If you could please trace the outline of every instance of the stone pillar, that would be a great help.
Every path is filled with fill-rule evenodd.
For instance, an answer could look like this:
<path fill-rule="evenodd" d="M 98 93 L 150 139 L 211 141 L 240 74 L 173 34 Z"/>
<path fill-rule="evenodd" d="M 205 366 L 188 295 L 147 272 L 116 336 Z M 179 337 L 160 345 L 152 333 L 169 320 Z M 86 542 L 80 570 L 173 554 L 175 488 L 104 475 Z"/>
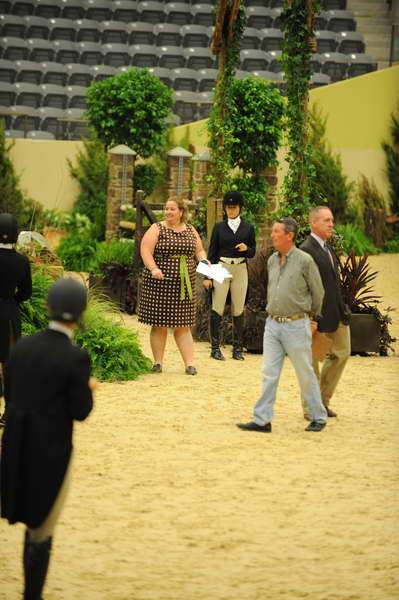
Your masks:
<path fill-rule="evenodd" d="M 265 168 L 262 175 L 266 180 L 268 187 L 266 194 L 266 199 L 263 223 L 259 235 L 259 241 L 261 246 L 270 246 L 270 236 L 272 224 L 271 214 L 278 208 L 277 203 L 277 166 L 271 166 Z"/>
<path fill-rule="evenodd" d="M 134 166 L 136 152 L 125 145 L 119 145 L 108 151 L 109 167 L 109 181 L 107 195 L 106 234 L 106 242 L 118 237 L 118 233 L 121 214 L 121 204 L 129 204 L 133 206 L 133 188 Z"/>
<path fill-rule="evenodd" d="M 178 197 L 188 201 L 191 189 L 191 173 L 190 166 L 192 154 L 188 151 L 181 147 L 176 147 L 168 152 L 168 197 Z"/>

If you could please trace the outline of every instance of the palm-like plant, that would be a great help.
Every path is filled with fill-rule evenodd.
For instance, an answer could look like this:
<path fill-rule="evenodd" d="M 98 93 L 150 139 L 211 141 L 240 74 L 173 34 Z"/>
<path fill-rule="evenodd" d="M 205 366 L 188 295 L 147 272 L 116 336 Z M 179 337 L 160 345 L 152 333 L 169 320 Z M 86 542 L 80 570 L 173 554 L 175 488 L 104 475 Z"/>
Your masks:
<path fill-rule="evenodd" d="M 358 258 L 352 250 L 346 259 L 344 263 L 339 262 L 340 268 L 340 278 L 344 302 L 347 304 L 352 312 L 359 312 L 358 308 L 365 308 L 370 305 L 376 305 L 380 300 L 381 296 L 377 295 L 373 293 L 373 286 L 369 285 L 377 278 L 377 271 L 371 271 L 368 262 L 368 255 L 366 254 Z"/>

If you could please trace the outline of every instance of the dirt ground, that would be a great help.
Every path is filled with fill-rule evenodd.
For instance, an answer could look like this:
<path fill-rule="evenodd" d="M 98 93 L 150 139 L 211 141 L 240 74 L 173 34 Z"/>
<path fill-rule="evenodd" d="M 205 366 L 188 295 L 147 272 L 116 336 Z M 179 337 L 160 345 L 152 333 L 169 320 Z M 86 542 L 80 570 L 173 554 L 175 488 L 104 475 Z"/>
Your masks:
<path fill-rule="evenodd" d="M 398 468 L 399 392 L 399 343 L 394 357 L 351 357 L 332 405 L 339 415 L 321 434 L 305 433 L 297 384 L 290 363 L 286 363 L 281 379 L 272 435 L 248 434 L 237 429 L 234 423 L 250 419 L 260 388 L 260 356 L 248 355 L 242 364 L 231 360 L 229 347 L 225 364 L 210 360 L 208 343 L 196 345 L 197 377 L 186 377 L 172 338 L 168 340 L 165 373 L 143 376 L 136 382 L 100 385 L 95 410 L 87 422 L 76 425 L 72 489 L 56 533 L 53 555 L 44 597 L 48 600 L 234 600 L 397 600 L 399 596 L 399 475 Z M 19 599 L 22 585 L 21 551 L 23 527 L 0 523 L 0 599 Z M 384 297 L 383 306 L 397 306 L 392 331 L 399 339 L 399 255 L 372 256 L 371 265 L 379 270 L 376 289 Z M 138 329 L 144 347 L 149 354 L 148 330 L 131 317 L 124 318 L 128 327 Z"/>

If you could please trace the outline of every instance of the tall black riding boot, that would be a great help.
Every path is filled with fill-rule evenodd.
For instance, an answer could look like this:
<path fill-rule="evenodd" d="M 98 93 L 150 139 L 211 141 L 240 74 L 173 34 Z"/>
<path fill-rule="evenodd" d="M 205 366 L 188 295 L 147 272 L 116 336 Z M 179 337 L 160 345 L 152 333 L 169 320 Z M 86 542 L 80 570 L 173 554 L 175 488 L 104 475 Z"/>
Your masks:
<path fill-rule="evenodd" d="M 210 328 L 211 350 L 211 357 L 217 360 L 225 360 L 220 348 L 221 328 L 222 318 L 216 311 L 211 310 L 210 315 Z"/>
<path fill-rule="evenodd" d="M 233 317 L 233 346 L 232 355 L 233 359 L 238 360 L 244 360 L 243 351 L 243 341 L 244 319 L 244 313 L 239 316 Z"/>
<path fill-rule="evenodd" d="M 52 542 L 52 536 L 41 542 L 33 542 L 30 538 L 28 531 L 26 531 L 25 536 L 23 560 L 25 584 L 23 600 L 42 600 L 42 593 L 47 573 L 50 558 Z"/>

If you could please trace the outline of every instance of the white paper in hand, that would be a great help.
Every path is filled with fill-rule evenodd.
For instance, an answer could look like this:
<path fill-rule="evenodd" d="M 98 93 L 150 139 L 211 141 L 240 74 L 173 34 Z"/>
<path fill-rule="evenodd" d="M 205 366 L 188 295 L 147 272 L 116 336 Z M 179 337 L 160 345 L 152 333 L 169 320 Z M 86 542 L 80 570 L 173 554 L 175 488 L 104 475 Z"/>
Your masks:
<path fill-rule="evenodd" d="M 197 268 L 197 272 L 205 276 L 218 282 L 218 283 L 222 283 L 227 278 L 231 278 L 232 276 L 227 270 L 226 268 L 219 264 L 215 264 L 209 265 L 207 263 L 199 262 Z"/>

